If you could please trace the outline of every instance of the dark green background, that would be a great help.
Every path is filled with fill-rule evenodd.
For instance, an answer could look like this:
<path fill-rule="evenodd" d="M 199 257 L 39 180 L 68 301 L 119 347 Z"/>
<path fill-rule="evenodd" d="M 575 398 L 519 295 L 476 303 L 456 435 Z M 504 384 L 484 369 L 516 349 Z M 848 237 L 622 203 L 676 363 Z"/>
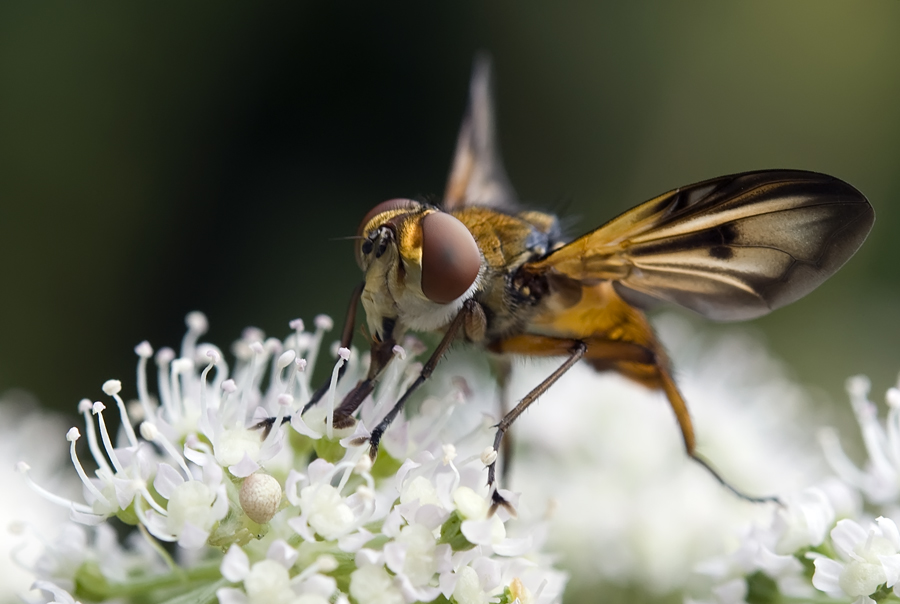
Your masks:
<path fill-rule="evenodd" d="M 224 347 L 249 323 L 283 337 L 290 319 L 327 312 L 338 318 L 359 275 L 347 240 L 368 208 L 389 197 L 441 193 L 464 104 L 472 57 L 481 48 L 494 55 L 501 138 L 509 173 L 524 201 L 579 219 L 573 235 L 598 225 L 624 209 L 673 187 L 727 173 L 785 166 L 827 172 L 847 180 L 868 195 L 879 217 L 868 243 L 842 271 L 808 298 L 753 323 L 801 378 L 839 399 L 845 376 L 867 371 L 881 392 L 900 370 L 900 280 L 897 269 L 900 226 L 900 2 L 744 2 L 585 3 L 562 6 L 486 2 L 425 4 L 189 3 L 116 4 L 42 3 L 3 4 L 0 15 L 0 389 L 26 387 L 48 405 L 73 410 L 80 397 L 98 398 L 102 381 L 116 376 L 133 394 L 134 344 L 146 338 L 157 347 L 180 342 L 185 312 L 200 308 L 212 319 L 209 337 Z"/>

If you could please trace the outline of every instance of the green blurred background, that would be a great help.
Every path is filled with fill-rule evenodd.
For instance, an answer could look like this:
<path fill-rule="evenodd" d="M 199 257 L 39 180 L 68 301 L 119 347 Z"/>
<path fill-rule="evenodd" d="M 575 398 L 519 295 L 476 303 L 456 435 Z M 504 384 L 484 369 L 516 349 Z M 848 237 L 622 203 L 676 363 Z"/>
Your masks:
<path fill-rule="evenodd" d="M 156 346 L 179 343 L 186 311 L 202 309 L 211 319 L 210 339 L 226 345 L 249 323 L 283 336 L 289 319 L 327 312 L 339 318 L 358 275 L 347 236 L 370 206 L 389 197 L 442 193 L 475 53 L 484 48 L 494 56 L 501 142 L 510 176 L 524 201 L 577 220 L 573 236 L 662 191 L 713 176 L 761 168 L 790 167 L 826 172 L 846 179 L 869 196 L 879 219 L 863 249 L 841 272 L 808 298 L 753 323 L 803 380 L 840 399 L 844 376 L 866 371 L 882 390 L 900 370 L 900 280 L 896 266 L 900 253 L 900 173 L 900 4 L 894 1 L 857 3 L 818 1 L 598 3 L 549 7 L 508 3 L 358 5 L 290 3 L 224 4 L 3 4 L 0 14 L 0 389 L 26 387 L 48 405 L 71 410 L 82 396 L 97 398 L 101 382 L 111 377 L 133 380 L 133 345 L 145 338 Z"/>
<path fill-rule="evenodd" d="M 102 381 L 119 377 L 133 394 L 136 342 L 178 346 L 186 312 L 200 308 L 211 318 L 210 340 L 226 346 L 249 324 L 283 337 L 290 319 L 326 312 L 339 319 L 358 274 L 347 237 L 370 206 L 389 197 L 441 194 L 465 101 L 472 58 L 482 48 L 494 56 L 501 142 L 510 177 L 524 201 L 577 220 L 573 236 L 658 193 L 709 177 L 755 169 L 789 167 L 821 171 L 843 178 L 867 194 L 879 216 L 870 239 L 844 269 L 811 296 L 752 324 L 804 382 L 818 387 L 822 398 L 841 400 L 844 377 L 865 371 L 881 393 L 900 371 L 900 211 L 900 2 L 781 1 L 548 4 L 505 2 L 368 4 L 302 3 L 3 4 L 0 8 L 0 390 L 25 387 L 47 405 L 71 411 L 81 397 L 99 398 Z"/>

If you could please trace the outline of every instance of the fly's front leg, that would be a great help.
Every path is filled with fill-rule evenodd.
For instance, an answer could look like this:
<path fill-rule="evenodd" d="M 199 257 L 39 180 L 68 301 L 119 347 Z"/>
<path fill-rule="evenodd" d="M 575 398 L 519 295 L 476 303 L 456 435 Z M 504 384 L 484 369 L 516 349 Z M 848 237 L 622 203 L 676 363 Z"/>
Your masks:
<path fill-rule="evenodd" d="M 439 362 L 461 330 L 466 328 L 467 323 L 471 325 L 474 317 L 483 317 L 483 311 L 477 302 L 471 299 L 466 301 L 462 308 L 450 324 L 444 336 L 431 356 L 425 364 L 416 380 L 411 384 L 378 425 L 373 429 L 369 438 L 370 447 L 369 454 L 373 462 L 377 455 L 379 444 L 384 433 L 403 408 L 408 399 L 431 375 Z"/>

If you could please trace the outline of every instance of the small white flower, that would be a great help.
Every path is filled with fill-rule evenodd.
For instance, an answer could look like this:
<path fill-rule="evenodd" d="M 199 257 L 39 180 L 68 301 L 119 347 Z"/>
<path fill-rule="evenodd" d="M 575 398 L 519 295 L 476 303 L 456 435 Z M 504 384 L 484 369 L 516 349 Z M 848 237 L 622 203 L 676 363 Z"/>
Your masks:
<path fill-rule="evenodd" d="M 872 595 L 882 583 L 892 588 L 900 578 L 900 533 L 895 523 L 881 516 L 867 528 L 850 519 L 841 520 L 831 532 L 832 540 L 842 562 L 819 556 L 814 559 L 816 571 L 812 581 L 814 586 L 834 597 L 850 596 L 855 597 Z"/>

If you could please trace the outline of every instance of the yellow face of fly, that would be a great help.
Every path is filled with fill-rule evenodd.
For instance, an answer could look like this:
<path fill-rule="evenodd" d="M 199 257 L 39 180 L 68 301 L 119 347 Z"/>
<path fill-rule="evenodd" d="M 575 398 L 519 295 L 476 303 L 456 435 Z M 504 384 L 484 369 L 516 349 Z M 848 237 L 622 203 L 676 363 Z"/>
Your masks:
<path fill-rule="evenodd" d="M 436 330 L 446 325 L 478 287 L 482 264 L 481 252 L 471 232 L 456 218 L 435 208 L 409 200 L 391 200 L 376 207 L 364 220 L 360 230 L 361 240 L 357 247 L 357 261 L 365 273 L 365 286 L 361 297 L 371 333 L 381 338 L 384 334 L 386 320 L 394 336 L 408 329 L 427 331 Z"/>

